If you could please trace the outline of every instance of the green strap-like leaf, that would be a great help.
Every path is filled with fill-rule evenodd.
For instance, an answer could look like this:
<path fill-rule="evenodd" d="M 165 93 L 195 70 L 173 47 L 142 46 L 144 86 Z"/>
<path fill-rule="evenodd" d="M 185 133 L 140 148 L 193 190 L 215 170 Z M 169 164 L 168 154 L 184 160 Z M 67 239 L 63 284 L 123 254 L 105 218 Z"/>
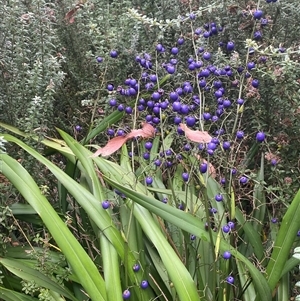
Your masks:
<path fill-rule="evenodd" d="M 106 181 L 114 187 L 126 195 L 126 196 L 155 214 L 161 217 L 165 220 L 181 228 L 189 233 L 193 233 L 197 236 L 204 240 L 209 241 L 209 234 L 205 231 L 205 227 L 203 222 L 191 215 L 175 208 L 166 205 L 154 199 L 154 198 L 135 191 L 116 182 L 105 176 Z M 257 293 L 261 300 L 272 300 L 271 291 L 266 280 L 259 270 L 258 271 L 251 262 L 240 253 L 233 248 L 225 241 L 221 239 L 220 248 L 222 252 L 230 250 L 233 256 L 240 260 L 245 264 L 249 271 L 253 280 Z"/>
<path fill-rule="evenodd" d="M 48 201 L 41 193 L 37 185 L 25 169 L 15 160 L 5 154 L 1 154 L 1 171 L 13 184 L 40 216 L 43 221 L 70 264 L 75 273 L 78 277 L 82 285 L 93 301 L 106 300 L 106 294 L 104 281 L 101 276 L 98 270 L 89 256 L 88 256 L 79 243 L 69 230 L 65 224 L 60 218 Z M 17 141 L 19 140 L 9 135 L 5 135 L 6 140 L 13 140 Z M 23 145 L 29 149 L 29 147 L 23 144 Z"/>
<path fill-rule="evenodd" d="M 291 249 L 297 233 L 300 227 L 300 190 L 299 190 L 289 207 L 283 218 L 276 240 L 273 247 L 273 251 L 266 270 L 268 282 L 271 289 L 274 290 L 277 284 L 281 277 L 282 271 L 285 265 L 290 254 Z"/>

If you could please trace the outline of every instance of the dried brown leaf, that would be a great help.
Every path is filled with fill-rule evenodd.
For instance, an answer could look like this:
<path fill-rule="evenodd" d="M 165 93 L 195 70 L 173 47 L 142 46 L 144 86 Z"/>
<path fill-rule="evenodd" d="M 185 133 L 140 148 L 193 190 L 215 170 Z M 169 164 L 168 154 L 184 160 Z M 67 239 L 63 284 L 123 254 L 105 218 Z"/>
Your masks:
<path fill-rule="evenodd" d="M 181 123 L 180 126 L 180 127 L 185 133 L 186 137 L 190 140 L 194 142 L 203 143 L 207 143 L 211 142 L 212 137 L 205 131 L 193 130 L 189 129 L 186 125 Z"/>
<path fill-rule="evenodd" d="M 71 24 L 74 23 L 75 19 L 75 15 L 77 12 L 79 8 L 77 7 L 74 8 L 68 12 L 66 13 L 65 18 L 64 18 L 66 22 Z"/>
<path fill-rule="evenodd" d="M 127 140 L 131 139 L 136 137 L 149 138 L 153 137 L 155 134 L 155 128 L 151 125 L 147 123 L 144 123 L 142 129 L 135 129 L 131 131 L 131 132 L 124 136 L 119 136 L 112 139 L 102 148 L 98 149 L 92 156 L 92 157 L 96 157 L 100 155 L 104 156 L 108 156 L 112 154 L 122 147 L 122 145 L 126 143 Z"/>

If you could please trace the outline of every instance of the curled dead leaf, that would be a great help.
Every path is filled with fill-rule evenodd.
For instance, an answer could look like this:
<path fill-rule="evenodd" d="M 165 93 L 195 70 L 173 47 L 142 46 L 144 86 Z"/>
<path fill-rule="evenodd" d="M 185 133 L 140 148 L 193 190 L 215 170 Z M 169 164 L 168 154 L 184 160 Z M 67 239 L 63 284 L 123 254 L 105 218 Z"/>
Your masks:
<path fill-rule="evenodd" d="M 185 132 L 186 137 L 190 140 L 194 142 L 203 143 L 207 143 L 211 142 L 212 138 L 208 133 L 207 131 L 192 130 L 187 127 L 186 125 L 181 123 L 180 125 L 179 123 L 180 128 Z"/>
<path fill-rule="evenodd" d="M 136 137 L 149 138 L 153 137 L 155 134 L 155 128 L 151 125 L 147 123 L 142 124 L 142 129 L 135 129 L 131 131 L 131 132 L 124 136 L 121 136 L 115 137 L 109 141 L 108 142 L 104 147 L 97 150 L 92 156 L 92 157 L 96 157 L 100 155 L 104 156 L 108 156 L 112 154 L 122 147 L 123 143 L 124 145 L 128 140 Z"/>

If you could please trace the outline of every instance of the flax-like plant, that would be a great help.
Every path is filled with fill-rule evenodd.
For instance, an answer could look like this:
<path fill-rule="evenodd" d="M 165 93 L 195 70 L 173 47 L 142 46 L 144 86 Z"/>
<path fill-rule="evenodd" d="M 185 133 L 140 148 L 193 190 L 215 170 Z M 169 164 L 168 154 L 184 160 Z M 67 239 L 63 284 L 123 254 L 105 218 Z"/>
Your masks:
<path fill-rule="evenodd" d="M 155 297 L 161 300 L 225 300 L 236 298 L 247 300 L 270 300 L 282 290 L 276 290 L 277 284 L 284 280 L 285 275 L 299 262 L 294 259 L 287 260 L 299 225 L 299 192 L 295 198 L 285 216 L 272 249 L 266 251 L 258 217 L 248 216 L 236 205 L 234 193 L 228 195 L 225 189 L 208 173 L 200 174 L 197 167 L 193 169 L 193 181 L 198 181 L 197 186 L 184 182 L 181 177 L 183 168 L 179 164 L 172 177 L 166 183 L 162 170 L 146 165 L 137 157 L 129 158 L 127 146 L 123 145 L 119 165 L 104 158 L 92 158 L 92 152 L 64 132 L 59 130 L 62 140 L 43 139 L 42 143 L 58 151 L 76 166 L 80 174 L 79 183 L 46 158 L 20 140 L 8 134 L 4 134 L 4 139 L 19 146 L 41 163 L 45 165 L 80 207 L 80 212 L 85 214 L 93 232 L 94 246 L 99 252 L 99 259 L 93 262 L 86 246 L 79 243 L 26 171 L 18 162 L 7 154 L 1 154 L 2 172 L 13 184 L 31 206 L 31 214 L 35 212 L 42 220 L 53 239 L 58 251 L 54 252 L 53 261 L 58 253 L 63 254 L 70 269 L 70 277 L 59 283 L 50 275 L 30 267 L 24 251 L 18 249 L 19 263 L 19 268 L 12 265 L 9 258 L 1 260 L 2 268 L 9 272 L 8 277 L 30 281 L 54 294 L 58 294 L 72 300 L 84 300 L 85 295 L 90 296 L 91 300 L 122 300 L 122 291 L 128 289 L 136 300 L 148 300 Z M 263 159 L 260 172 L 255 180 L 253 199 L 257 207 L 265 210 L 263 183 Z M 235 212 L 235 229 L 228 234 L 222 233 L 222 227 L 228 223 L 225 217 L 227 211 Z M 155 172 L 157 176 L 152 186 L 145 185 L 144 179 L 149 172 Z M 102 207 L 101 202 L 109 199 L 111 207 L 107 210 Z M 234 285 L 227 283 L 226 278 L 229 274 L 235 277 Z M 140 289 L 140 283 L 146 279 L 150 286 L 146 289 Z M 223 202 L 216 202 L 214 196 L 220 193 L 224 196 Z M 212 217 L 208 210 L 214 206 L 219 212 Z M 9 296 L 15 291 L 4 286 L 3 291 Z M 189 157 L 191 166 L 197 166 L 197 158 Z M 172 135 L 164 140 L 165 146 L 172 144 Z M 159 149 L 159 136 L 154 141 L 154 151 Z M 223 255 L 226 251 L 231 253 L 231 259 L 224 259 Z M 137 262 L 141 268 L 137 273 L 132 269 Z M 23 133 L 3 124 L 1 125 L 19 134 Z M 18 216 L 18 207 L 12 207 L 12 211 Z M 75 294 L 79 287 L 84 294 Z M 62 266 L 53 273 L 61 273 Z M 184 211 L 175 207 L 183 205 Z M 34 246 L 30 253 L 36 252 Z"/>

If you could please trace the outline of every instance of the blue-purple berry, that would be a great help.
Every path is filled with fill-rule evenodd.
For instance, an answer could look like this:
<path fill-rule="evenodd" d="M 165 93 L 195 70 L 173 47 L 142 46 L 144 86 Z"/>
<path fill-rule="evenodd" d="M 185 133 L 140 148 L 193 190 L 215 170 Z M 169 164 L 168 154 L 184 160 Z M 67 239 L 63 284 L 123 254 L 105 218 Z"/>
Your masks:
<path fill-rule="evenodd" d="M 108 209 L 110 206 L 110 202 L 108 200 L 104 200 L 102 203 L 102 208 L 104 209 Z"/>
<path fill-rule="evenodd" d="M 239 180 L 240 184 L 244 185 L 245 184 L 248 182 L 248 178 L 244 176 L 242 176 Z"/>
<path fill-rule="evenodd" d="M 207 163 L 203 163 L 199 166 L 201 167 L 199 168 L 201 173 L 206 173 L 207 169 Z"/>
<path fill-rule="evenodd" d="M 220 194 L 215 195 L 215 199 L 218 203 L 219 202 L 223 201 L 223 195 L 219 193 Z"/>
<path fill-rule="evenodd" d="M 230 231 L 230 227 L 228 225 L 224 225 L 222 228 L 222 231 L 225 233 L 229 233 Z"/>
<path fill-rule="evenodd" d="M 138 272 L 140 270 L 140 266 L 137 262 L 136 264 L 134 264 L 132 268 L 134 272 Z"/>
<path fill-rule="evenodd" d="M 151 185 L 153 182 L 153 178 L 151 176 L 147 176 L 145 180 L 145 181 L 147 185 Z"/>
<path fill-rule="evenodd" d="M 264 141 L 265 139 L 265 134 L 263 132 L 259 132 L 256 134 L 256 138 L 257 142 L 261 142 L 260 143 Z"/>
<path fill-rule="evenodd" d="M 228 276 L 226 279 L 226 281 L 227 283 L 232 285 L 234 282 L 234 278 L 232 276 Z"/>
<path fill-rule="evenodd" d="M 110 56 L 113 58 L 117 58 L 118 54 L 119 53 L 115 50 L 111 50 L 110 52 Z"/>
<path fill-rule="evenodd" d="M 128 290 L 126 290 L 124 291 L 122 297 L 123 295 L 123 299 L 129 299 L 131 295 L 130 291 Z"/>
<path fill-rule="evenodd" d="M 231 253 L 229 251 L 225 251 L 223 254 L 223 258 L 227 260 L 231 258 Z"/>
<path fill-rule="evenodd" d="M 141 288 L 144 289 L 148 288 L 149 284 L 147 280 L 143 280 L 140 285 Z"/>

